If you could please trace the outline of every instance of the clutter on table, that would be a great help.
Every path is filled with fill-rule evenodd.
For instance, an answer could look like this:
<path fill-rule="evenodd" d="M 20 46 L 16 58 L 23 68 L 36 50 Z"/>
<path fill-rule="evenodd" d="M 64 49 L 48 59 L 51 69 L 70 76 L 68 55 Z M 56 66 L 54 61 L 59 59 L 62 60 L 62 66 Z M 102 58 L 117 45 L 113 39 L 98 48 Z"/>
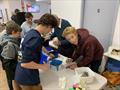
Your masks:
<path fill-rule="evenodd" d="M 41 57 L 40 60 L 40 64 L 47 63 L 49 62 L 49 58 L 47 54 L 43 52 L 40 53 Z M 46 47 L 46 48 L 50 54 L 51 52 L 55 57 L 53 58 L 57 58 L 58 57 L 58 53 L 55 49 L 54 51 L 51 47 Z"/>
<path fill-rule="evenodd" d="M 120 55 L 120 49 L 113 49 L 111 52 L 112 55 Z"/>
<path fill-rule="evenodd" d="M 81 80 L 86 82 L 87 83 L 92 83 L 94 81 L 95 75 L 94 73 L 90 68 L 86 67 L 79 67 L 81 68 L 76 68 L 75 71 L 76 76 Z"/>
<path fill-rule="evenodd" d="M 59 68 L 59 67 L 62 63 L 63 62 L 57 59 L 53 59 L 50 63 L 50 68 L 51 68 L 55 67 L 58 72 Z"/>

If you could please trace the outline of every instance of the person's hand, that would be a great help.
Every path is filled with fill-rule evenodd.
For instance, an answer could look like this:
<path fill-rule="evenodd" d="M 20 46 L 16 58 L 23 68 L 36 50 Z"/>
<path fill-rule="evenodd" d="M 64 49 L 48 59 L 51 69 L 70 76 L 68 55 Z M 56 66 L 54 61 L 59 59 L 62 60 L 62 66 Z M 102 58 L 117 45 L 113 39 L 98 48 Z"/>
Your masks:
<path fill-rule="evenodd" d="M 54 37 L 56 38 L 52 38 L 54 39 L 52 40 L 54 45 L 59 46 L 61 44 L 57 37 Z"/>
<path fill-rule="evenodd" d="M 50 35 L 49 34 L 44 37 L 44 41 L 50 40 Z"/>
<path fill-rule="evenodd" d="M 72 58 L 68 58 L 66 61 L 67 64 L 72 63 L 73 59 Z"/>
<path fill-rule="evenodd" d="M 49 65 L 45 63 L 46 64 L 42 64 L 42 68 L 41 69 L 45 71 L 47 71 L 49 69 Z"/>
<path fill-rule="evenodd" d="M 75 70 L 73 69 L 77 68 L 77 64 L 72 64 L 70 67 L 70 69 Z"/>
<path fill-rule="evenodd" d="M 66 68 L 69 68 L 73 70 L 78 67 L 76 62 L 71 62 L 73 63 L 69 63 Z"/>
<path fill-rule="evenodd" d="M 55 58 L 55 55 L 51 53 L 48 54 L 49 60 L 53 60 L 51 59 Z"/>
<path fill-rule="evenodd" d="M 53 40 L 53 44 L 57 46 L 61 45 L 60 44 L 60 41 L 58 40 L 54 41 Z"/>

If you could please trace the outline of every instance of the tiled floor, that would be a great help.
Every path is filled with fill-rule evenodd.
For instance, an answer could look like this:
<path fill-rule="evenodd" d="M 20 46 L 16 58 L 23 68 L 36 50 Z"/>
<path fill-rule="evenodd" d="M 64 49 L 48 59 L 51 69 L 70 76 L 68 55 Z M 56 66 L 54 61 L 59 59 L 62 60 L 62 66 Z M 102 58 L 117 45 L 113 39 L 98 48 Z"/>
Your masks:
<path fill-rule="evenodd" d="M 0 90 L 8 90 L 8 88 L 6 78 L 5 72 L 3 71 L 1 65 L 1 61 L 0 64 Z M 117 89 L 112 89 L 107 87 L 106 86 L 104 90 L 115 90 Z"/>

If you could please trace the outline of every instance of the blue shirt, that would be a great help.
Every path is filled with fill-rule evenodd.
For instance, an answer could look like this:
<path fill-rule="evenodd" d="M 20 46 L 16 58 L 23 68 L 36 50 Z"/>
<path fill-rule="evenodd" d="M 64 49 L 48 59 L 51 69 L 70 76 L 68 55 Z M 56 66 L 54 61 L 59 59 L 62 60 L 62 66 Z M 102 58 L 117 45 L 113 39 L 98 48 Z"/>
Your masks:
<path fill-rule="evenodd" d="M 15 80 L 16 80 L 18 84 L 23 85 L 36 85 L 40 83 L 39 73 L 38 69 L 28 69 L 21 67 L 21 63 L 27 63 L 33 61 L 37 63 L 39 63 L 40 58 L 40 54 L 42 50 L 43 39 L 41 37 L 40 33 L 36 30 L 33 29 L 29 31 L 25 37 L 23 42 L 22 45 L 22 55 L 23 57 L 20 63 L 18 63 L 16 70 Z"/>

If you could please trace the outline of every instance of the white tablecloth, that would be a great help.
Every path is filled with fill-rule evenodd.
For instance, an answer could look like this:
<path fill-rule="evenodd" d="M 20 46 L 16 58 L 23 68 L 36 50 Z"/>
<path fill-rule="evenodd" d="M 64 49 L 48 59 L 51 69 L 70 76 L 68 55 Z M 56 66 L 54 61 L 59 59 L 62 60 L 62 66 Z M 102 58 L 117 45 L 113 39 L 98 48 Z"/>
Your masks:
<path fill-rule="evenodd" d="M 66 69 L 58 71 L 56 71 L 50 70 L 46 72 L 40 73 L 41 83 L 43 87 L 43 90 L 68 90 L 68 88 L 72 87 L 73 83 L 74 85 L 75 77 L 74 76 L 75 74 L 74 70 Z M 87 90 L 99 90 L 103 88 L 107 83 L 107 80 L 102 76 L 96 73 L 95 74 L 95 80 L 93 81 L 94 82 L 87 85 Z M 66 87 L 65 89 L 61 89 L 59 86 L 59 78 L 63 76 L 65 76 L 67 78 L 67 82 Z"/>

